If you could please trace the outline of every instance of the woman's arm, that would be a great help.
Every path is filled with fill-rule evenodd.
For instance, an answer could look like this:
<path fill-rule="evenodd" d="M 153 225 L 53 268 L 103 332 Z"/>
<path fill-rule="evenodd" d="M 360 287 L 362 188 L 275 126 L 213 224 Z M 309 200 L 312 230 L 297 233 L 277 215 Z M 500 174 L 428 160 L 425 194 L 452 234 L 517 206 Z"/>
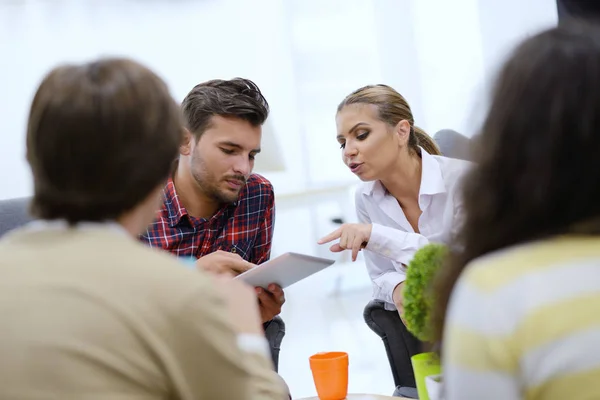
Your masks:
<path fill-rule="evenodd" d="M 400 230 L 378 224 L 372 224 L 371 236 L 365 249 L 371 251 L 396 263 L 406 265 L 410 262 L 415 252 L 422 247 L 429 244 L 429 240 L 424 236 L 416 233 L 400 231 Z"/>
<path fill-rule="evenodd" d="M 475 399 L 498 400 L 516 400 L 522 398 L 517 374 L 518 368 L 518 357 L 514 352 L 515 348 L 511 328 L 504 322 L 509 320 L 510 307 L 500 304 L 497 298 L 492 298 L 486 291 L 476 286 L 473 282 L 486 282 L 490 278 L 483 276 L 486 271 L 474 270 L 466 270 L 454 289 L 447 314 L 443 346 L 443 367 L 445 400 Z"/>
<path fill-rule="evenodd" d="M 388 259 L 394 262 L 397 268 L 403 265 L 407 265 L 417 250 L 429 243 L 428 239 L 424 236 L 416 233 L 406 232 L 379 224 L 371 222 L 360 191 L 356 191 L 355 202 L 357 217 L 360 223 L 371 225 L 371 233 L 365 249 L 376 254 L 381 257 Z"/>
<path fill-rule="evenodd" d="M 391 238 L 396 234 L 406 233 L 391 228 L 387 233 L 382 225 L 372 223 L 359 192 L 357 192 L 355 201 L 357 216 L 360 223 L 372 225 L 371 236 L 364 253 L 367 269 L 371 279 L 376 288 L 375 297 L 389 303 L 398 306 L 394 299 L 394 290 L 398 285 L 404 281 L 406 277 L 406 266 L 418 248 L 413 248 L 408 242 L 406 245 L 399 243 L 389 243 L 384 235 L 389 234 Z M 384 256 L 380 251 L 393 253 L 389 248 L 396 246 L 395 254 L 396 258 Z M 429 243 L 423 235 L 413 234 L 422 238 L 420 243 Z M 401 248 L 405 249 L 403 252 Z"/>

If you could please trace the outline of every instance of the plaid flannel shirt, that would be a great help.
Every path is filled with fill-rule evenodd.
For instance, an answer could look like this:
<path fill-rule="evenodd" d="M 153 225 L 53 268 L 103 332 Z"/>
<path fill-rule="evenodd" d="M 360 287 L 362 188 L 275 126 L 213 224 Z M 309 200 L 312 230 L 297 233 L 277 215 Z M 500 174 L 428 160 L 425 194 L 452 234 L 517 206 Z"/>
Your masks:
<path fill-rule="evenodd" d="M 178 256 L 193 256 L 198 258 L 219 250 L 236 253 L 251 263 L 260 264 L 268 260 L 270 256 L 274 223 L 274 194 L 271 182 L 257 174 L 252 174 L 247 181 L 236 202 L 222 207 L 210 219 L 198 218 L 189 215 L 179 199 L 173 182 L 170 178 L 164 190 L 164 201 L 156 219 L 139 238 L 152 247 L 162 248 Z"/>

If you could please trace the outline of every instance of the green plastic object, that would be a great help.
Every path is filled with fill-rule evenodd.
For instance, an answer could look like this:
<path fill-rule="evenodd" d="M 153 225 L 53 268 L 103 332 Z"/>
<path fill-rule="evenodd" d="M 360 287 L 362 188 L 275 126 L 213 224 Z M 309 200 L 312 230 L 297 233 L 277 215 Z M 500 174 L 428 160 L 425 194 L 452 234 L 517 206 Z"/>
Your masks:
<path fill-rule="evenodd" d="M 412 356 L 411 360 L 414 372 L 418 395 L 420 400 L 430 400 L 427 390 L 425 380 L 427 376 L 437 375 L 441 373 L 441 363 L 439 357 L 436 353 L 429 352 L 427 353 L 422 353 Z"/>
<path fill-rule="evenodd" d="M 431 289 L 431 284 L 436 273 L 444 261 L 447 251 L 446 246 L 441 244 L 428 244 L 417 251 L 408 266 L 403 294 L 403 300 L 404 312 L 403 317 L 406 322 L 407 328 L 415 337 L 424 342 L 429 342 L 432 340 L 431 317 L 431 311 L 434 300 L 434 294 Z"/>

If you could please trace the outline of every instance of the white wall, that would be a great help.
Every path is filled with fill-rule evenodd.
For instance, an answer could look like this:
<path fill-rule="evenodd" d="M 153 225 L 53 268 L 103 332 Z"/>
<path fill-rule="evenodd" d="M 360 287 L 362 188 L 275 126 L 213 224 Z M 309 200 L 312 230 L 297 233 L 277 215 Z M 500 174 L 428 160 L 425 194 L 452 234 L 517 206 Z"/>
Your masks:
<path fill-rule="evenodd" d="M 424 128 L 426 116 L 425 105 L 423 99 L 423 80 L 426 74 L 422 69 L 419 57 L 419 44 L 417 40 L 417 22 L 412 16 L 414 5 L 414 0 L 382 0 L 373 2 L 377 38 L 376 42 L 381 66 L 381 81 L 395 88 L 409 101 L 416 124 Z"/>
<path fill-rule="evenodd" d="M 422 97 L 427 131 L 432 134 L 441 129 L 449 127 L 468 135 L 472 134 L 468 116 L 476 101 L 476 90 L 484 81 L 484 76 L 479 16 L 477 0 L 455 0 L 451 2 L 442 0 L 414 1 L 411 15 L 414 20 L 418 59 L 422 77 Z"/>
<path fill-rule="evenodd" d="M 503 61 L 509 56 L 511 51 L 524 39 L 533 35 L 544 29 L 556 26 L 558 21 L 556 0 L 503 0 L 497 2 L 493 0 L 478 0 L 481 32 L 480 34 L 481 40 L 484 71 L 484 75 L 487 85 L 483 87 L 478 98 L 477 107 L 471 111 L 471 119 L 476 127 L 484 114 L 489 104 L 489 94 Z"/>
<path fill-rule="evenodd" d="M 488 79 L 493 79 L 502 61 L 520 41 L 544 29 L 556 26 L 558 21 L 556 0 L 504 0 L 497 2 L 490 0 L 478 0 L 479 6 L 481 26 L 481 39 L 485 70 Z"/>
<path fill-rule="evenodd" d="M 24 139 L 28 107 L 37 86 L 45 73 L 58 63 L 85 60 L 104 55 L 133 57 L 154 69 L 168 82 L 175 98 L 180 101 L 194 85 L 207 79 L 239 76 L 251 78 L 261 87 L 272 106 L 272 121 L 276 131 L 283 137 L 281 148 L 290 168 L 288 175 L 293 176 L 301 162 L 295 150 L 299 145 L 296 101 L 289 46 L 287 36 L 278 33 L 285 31 L 285 22 L 281 19 L 282 0 L 249 2 L 204 0 L 200 1 L 62 0 L 42 1 L 0 2 L 0 76 L 2 89 L 0 93 L 0 156 L 4 162 L 1 173 L 0 199 L 29 194 L 31 190 L 30 175 L 24 162 Z"/>
<path fill-rule="evenodd" d="M 384 80 L 405 95 L 409 101 L 415 117 L 415 123 L 431 134 L 446 128 L 454 129 L 468 136 L 475 134 L 485 113 L 487 96 L 497 69 L 512 48 L 521 40 L 545 28 L 555 26 L 557 22 L 556 0 L 452 0 L 382 0 L 374 3 L 377 17 L 376 26 L 379 33 L 378 42 Z"/>
<path fill-rule="evenodd" d="M 352 90 L 369 83 L 388 83 L 405 95 L 412 106 L 417 124 L 432 134 L 443 128 L 452 128 L 471 136 L 475 132 L 485 99 L 484 94 L 499 62 L 518 40 L 542 28 L 557 24 L 555 0 L 317 0 L 66 0 L 8 0 L 0 2 L 0 153 L 3 167 L 0 171 L 0 199 L 31 194 L 31 180 L 24 158 L 24 135 L 29 102 L 44 73 L 57 64 L 66 61 L 80 61 L 103 55 L 123 55 L 136 58 L 152 67 L 167 80 L 177 100 L 181 100 L 190 88 L 205 79 L 243 76 L 255 80 L 265 93 L 272 107 L 272 120 L 287 167 L 284 173 L 266 173 L 279 193 L 300 190 L 309 184 L 328 185 L 337 181 L 357 181 L 343 165 L 335 138 L 334 107 Z"/>
<path fill-rule="evenodd" d="M 307 184 L 327 185 L 336 180 L 356 180 L 341 161 L 339 146 L 336 140 L 335 113 L 338 103 L 349 93 L 360 86 L 381 81 L 381 65 L 377 46 L 372 45 L 377 42 L 372 2 L 360 0 L 287 0 L 288 18 L 291 28 L 291 45 L 300 117 L 300 127 L 305 143 L 299 150 L 304 154 L 306 161 L 304 165 Z"/>

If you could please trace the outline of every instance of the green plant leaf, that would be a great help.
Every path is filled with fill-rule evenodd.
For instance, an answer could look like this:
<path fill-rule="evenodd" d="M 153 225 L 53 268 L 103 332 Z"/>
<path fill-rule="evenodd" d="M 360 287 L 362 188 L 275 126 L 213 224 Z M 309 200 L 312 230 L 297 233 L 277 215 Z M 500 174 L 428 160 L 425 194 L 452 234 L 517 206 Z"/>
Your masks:
<path fill-rule="evenodd" d="M 403 294 L 404 308 L 404 312 L 403 317 L 406 322 L 408 330 L 416 337 L 420 340 L 426 342 L 432 340 L 431 323 L 431 310 L 435 298 L 431 288 L 432 281 L 443 262 L 447 253 L 447 249 L 445 245 L 439 244 L 428 244 L 417 251 L 408 266 L 407 271 Z"/>

